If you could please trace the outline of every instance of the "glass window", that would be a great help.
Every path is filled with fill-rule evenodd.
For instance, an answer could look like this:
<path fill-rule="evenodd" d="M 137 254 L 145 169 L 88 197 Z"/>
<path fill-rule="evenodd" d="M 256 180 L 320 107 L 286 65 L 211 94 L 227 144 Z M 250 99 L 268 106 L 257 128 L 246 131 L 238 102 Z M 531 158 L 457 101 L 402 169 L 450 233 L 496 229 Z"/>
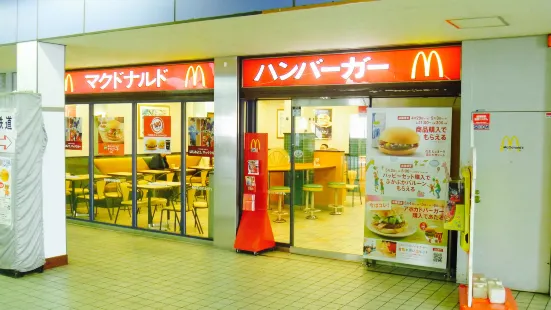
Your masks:
<path fill-rule="evenodd" d="M 137 188 L 137 221 L 138 227 L 158 230 L 177 234 L 181 234 L 181 219 L 182 215 L 181 202 L 181 184 L 180 179 L 182 155 L 181 139 L 182 125 L 181 119 L 182 109 L 182 102 L 164 102 L 162 103 L 138 103 L 137 108 L 137 130 L 136 134 L 137 144 L 137 177 L 138 181 Z"/>
<path fill-rule="evenodd" d="M 212 204 L 213 190 L 211 180 L 211 176 L 214 172 L 214 102 L 188 102 L 186 105 L 186 114 L 185 129 L 187 146 L 186 147 L 187 154 L 186 159 L 186 234 L 191 236 L 208 237 L 212 237 L 212 228 L 211 223 L 213 208 Z"/>
<path fill-rule="evenodd" d="M 94 150 L 94 194 L 89 197 L 94 199 L 94 217 L 95 221 L 127 226 L 132 226 L 132 195 L 131 190 L 132 172 L 132 104 L 128 103 L 114 104 L 94 104 L 94 122 L 93 126 Z"/>
<path fill-rule="evenodd" d="M 65 162 L 66 170 L 66 213 L 68 216 L 89 219 L 88 201 L 89 183 L 89 118 L 89 105 L 83 104 L 77 105 L 66 105 L 65 110 L 65 154 L 66 158 Z"/>

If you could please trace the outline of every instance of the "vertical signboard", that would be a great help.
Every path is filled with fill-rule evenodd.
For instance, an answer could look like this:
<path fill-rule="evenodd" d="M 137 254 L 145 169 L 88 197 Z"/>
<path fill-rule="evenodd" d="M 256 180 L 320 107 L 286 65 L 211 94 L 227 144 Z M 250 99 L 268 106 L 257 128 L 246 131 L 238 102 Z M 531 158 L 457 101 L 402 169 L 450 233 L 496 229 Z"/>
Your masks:
<path fill-rule="evenodd" d="M 171 116 L 144 116 L 143 120 L 144 132 L 144 153 L 152 154 L 161 153 L 171 153 Z"/>
<path fill-rule="evenodd" d="M 15 153 L 15 144 L 17 136 L 17 128 L 15 128 L 15 119 L 16 109 L 4 109 L 0 111 L 0 153 Z"/>
<path fill-rule="evenodd" d="M 364 237 L 364 258 L 380 260 L 442 269 L 446 269 L 448 236 L 444 228 L 444 210 L 447 204 L 448 194 L 452 112 L 450 108 L 426 108 L 390 109 L 369 109 L 368 126 L 373 134 L 367 143 L 366 192 L 366 204 Z"/>

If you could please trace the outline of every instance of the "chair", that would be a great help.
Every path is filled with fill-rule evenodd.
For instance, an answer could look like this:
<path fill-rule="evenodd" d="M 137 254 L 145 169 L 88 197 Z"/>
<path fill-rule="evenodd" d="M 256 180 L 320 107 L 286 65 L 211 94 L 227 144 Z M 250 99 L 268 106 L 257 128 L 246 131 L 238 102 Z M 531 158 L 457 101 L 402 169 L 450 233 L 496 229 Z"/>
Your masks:
<path fill-rule="evenodd" d="M 289 164 L 290 158 L 286 150 L 285 149 L 277 148 L 273 148 L 275 149 L 270 149 L 268 152 L 268 165 L 271 166 L 278 166 L 285 165 Z"/>
<path fill-rule="evenodd" d="M 96 217 L 97 215 L 98 208 L 105 208 L 107 209 L 110 220 L 112 220 L 112 215 L 109 209 L 113 206 L 106 203 L 105 190 L 106 180 L 101 180 L 96 182 L 96 191 L 97 193 L 93 195 L 95 212 Z M 79 200 L 84 200 L 88 208 L 89 201 L 92 197 L 88 194 L 87 194 L 77 196 L 77 204 Z"/>
<path fill-rule="evenodd" d="M 202 170 L 196 173 L 200 178 L 200 183 L 191 181 L 191 186 L 196 187 L 196 191 L 198 187 L 202 189 L 199 189 L 200 195 L 196 195 L 197 197 L 201 197 L 206 203 L 207 200 L 206 194 L 207 190 L 204 188 L 207 188 L 209 181 L 208 177 L 210 173 L 210 171 L 206 170 Z"/>
<path fill-rule="evenodd" d="M 66 202 L 68 199 L 71 210 L 71 214 L 76 213 L 76 210 L 78 206 L 77 201 L 77 197 L 80 195 L 88 194 L 89 191 L 86 184 L 85 187 L 80 188 L 75 186 L 74 191 L 74 199 L 73 196 L 73 187 L 72 181 L 68 180 L 66 180 Z M 73 207 L 74 205 L 74 210 L 72 209 Z"/>
<path fill-rule="evenodd" d="M 187 196 L 186 213 L 191 212 L 193 216 L 195 223 L 194 227 L 195 226 L 200 234 L 204 234 L 197 212 L 195 205 L 196 201 L 196 190 L 188 187 L 187 192 Z"/>
<path fill-rule="evenodd" d="M 363 201 L 362 196 L 360 189 L 360 185 L 356 184 L 357 172 L 358 171 L 352 170 L 348 170 L 347 173 L 346 178 L 347 176 L 347 181 L 346 188 L 347 192 L 352 191 L 352 206 L 356 205 L 355 204 L 355 193 L 357 189 L 359 196 L 361 205 L 363 205 Z"/>
<path fill-rule="evenodd" d="M 310 214 L 305 218 L 308 219 L 313 220 L 317 219 L 316 212 L 320 212 L 321 210 L 315 208 L 314 198 L 315 192 L 322 192 L 323 190 L 323 186 L 318 184 L 307 184 L 303 185 L 303 191 L 306 192 L 306 209 L 305 207 L 304 211 Z"/>
<path fill-rule="evenodd" d="M 346 185 L 348 185 L 344 182 L 329 182 L 328 185 L 329 188 L 333 189 L 334 195 L 334 203 L 329 205 L 330 208 L 333 208 L 333 212 L 329 213 L 332 215 L 341 215 L 343 210 L 343 205 L 339 204 L 338 197 L 338 193 L 344 189 L 346 189 Z"/>
<path fill-rule="evenodd" d="M 151 207 L 153 208 L 152 215 L 153 217 L 155 214 L 156 209 L 157 211 L 157 207 L 161 205 L 164 206 L 168 205 L 168 200 L 165 198 L 155 197 L 151 197 Z M 140 193 L 139 200 L 143 200 L 146 204 L 145 203 L 146 207 L 147 205 L 149 190 L 145 189 L 139 189 Z M 151 183 L 145 180 L 142 180 L 138 181 L 139 186 L 140 185 L 148 184 Z M 140 210 L 140 208 L 139 207 L 138 210 L 138 214 Z"/>
<path fill-rule="evenodd" d="M 118 219 L 119 213 L 121 209 L 128 210 L 130 216 L 131 216 L 132 202 L 133 204 L 130 194 L 131 189 L 131 184 L 126 182 L 122 182 L 124 183 L 120 183 L 119 188 L 121 195 L 121 200 L 116 214 L 114 223 L 116 224 Z M 137 201 L 137 207 L 147 207 L 147 201 Z"/>
<path fill-rule="evenodd" d="M 177 207 L 175 203 L 176 202 L 180 202 L 180 193 L 176 190 L 175 189 L 172 193 L 171 197 L 168 199 L 170 200 L 168 205 L 162 208 L 160 218 L 160 222 L 159 229 L 161 230 L 163 225 L 163 221 L 164 215 L 166 212 L 167 222 L 167 226 L 169 226 L 170 216 L 170 212 L 174 212 L 175 217 L 174 222 L 174 232 L 176 232 L 176 225 L 181 226 L 181 223 L 178 214 L 181 213 L 181 203 Z"/>
<path fill-rule="evenodd" d="M 275 223 L 283 223 L 287 221 L 281 217 L 284 215 L 287 215 L 288 213 L 282 211 L 283 205 L 283 200 L 284 196 L 288 193 L 290 193 L 290 187 L 282 186 L 274 186 L 269 188 L 269 195 L 278 195 L 278 210 L 273 213 L 277 215 L 277 219 L 274 220 Z"/>

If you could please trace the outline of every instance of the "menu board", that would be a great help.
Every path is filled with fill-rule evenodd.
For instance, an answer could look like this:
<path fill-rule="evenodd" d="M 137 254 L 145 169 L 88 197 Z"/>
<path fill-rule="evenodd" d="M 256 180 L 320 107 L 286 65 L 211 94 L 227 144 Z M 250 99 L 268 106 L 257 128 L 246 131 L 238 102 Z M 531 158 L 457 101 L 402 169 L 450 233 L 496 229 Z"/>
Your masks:
<path fill-rule="evenodd" d="M 214 117 L 189 117 L 188 120 L 188 154 L 190 155 L 208 157 L 213 157 L 214 153 Z"/>
<path fill-rule="evenodd" d="M 11 225 L 12 221 L 12 215 L 11 182 L 11 178 L 12 168 L 11 159 L 3 157 L 0 157 L 0 225 Z"/>
<path fill-rule="evenodd" d="M 171 116 L 144 116 L 143 120 L 144 128 L 144 153 L 152 154 L 161 153 L 171 153 Z"/>
<path fill-rule="evenodd" d="M 96 117 L 95 122 L 96 130 L 98 134 L 97 144 L 98 148 L 98 154 L 103 155 L 120 156 L 124 155 L 124 117 Z"/>
<path fill-rule="evenodd" d="M 366 170 L 366 205 L 364 235 L 364 258 L 437 268 L 445 269 L 447 260 L 448 233 L 444 229 L 444 211 L 447 206 L 451 141 L 451 127 L 452 113 L 451 108 L 419 108 L 397 109 L 369 109 L 368 114 L 368 128 L 372 134 L 367 143 Z"/>
<path fill-rule="evenodd" d="M 82 150 L 82 135 L 83 134 L 82 127 L 82 121 L 81 117 L 65 117 L 65 150 Z"/>

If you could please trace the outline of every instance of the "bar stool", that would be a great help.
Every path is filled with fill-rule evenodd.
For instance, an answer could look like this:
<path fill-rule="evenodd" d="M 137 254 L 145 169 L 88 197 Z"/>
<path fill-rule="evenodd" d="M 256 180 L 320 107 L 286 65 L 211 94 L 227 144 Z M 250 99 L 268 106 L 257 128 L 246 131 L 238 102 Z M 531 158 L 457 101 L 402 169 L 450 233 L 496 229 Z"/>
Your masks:
<path fill-rule="evenodd" d="M 288 193 L 290 193 L 290 187 L 282 186 L 271 186 L 269 190 L 269 195 L 278 195 L 278 210 L 274 212 L 273 213 L 277 215 L 277 219 L 276 219 L 272 222 L 279 223 L 283 223 L 287 221 L 281 217 L 284 215 L 287 215 L 288 213 L 282 211 L 283 206 L 283 202 L 284 196 Z"/>
<path fill-rule="evenodd" d="M 338 203 L 338 194 L 339 190 L 341 190 L 346 189 L 346 185 L 348 185 L 344 182 L 329 182 L 328 185 L 329 188 L 333 189 L 334 195 L 334 204 L 330 204 L 329 207 L 333 208 L 333 212 L 329 213 L 332 215 L 342 215 L 343 205 L 339 204 Z"/>
<path fill-rule="evenodd" d="M 321 210 L 315 208 L 314 197 L 315 192 L 322 192 L 323 190 L 323 186 L 318 184 L 307 184 L 303 185 L 303 191 L 306 192 L 306 209 L 305 207 L 304 211 L 310 214 L 305 218 L 307 219 L 314 220 L 318 218 L 315 215 L 316 212 L 320 212 Z M 311 194 L 311 199 L 310 197 Z"/>

